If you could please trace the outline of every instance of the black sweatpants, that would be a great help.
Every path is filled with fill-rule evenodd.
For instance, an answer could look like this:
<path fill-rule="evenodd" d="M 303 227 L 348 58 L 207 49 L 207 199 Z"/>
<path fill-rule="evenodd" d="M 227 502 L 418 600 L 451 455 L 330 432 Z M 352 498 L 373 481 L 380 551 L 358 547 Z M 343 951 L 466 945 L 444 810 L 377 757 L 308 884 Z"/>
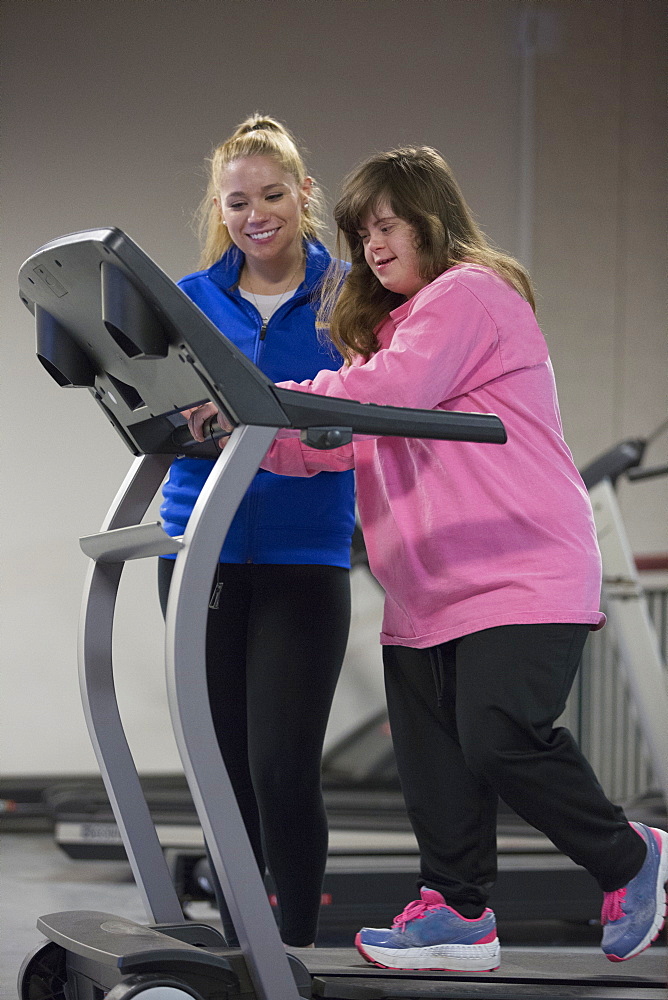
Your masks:
<path fill-rule="evenodd" d="M 321 754 L 331 704 L 346 649 L 350 618 L 349 571 L 339 567 L 314 565 L 220 564 L 214 584 L 221 584 L 218 608 L 209 610 L 206 648 L 208 689 L 214 728 L 261 873 L 267 865 L 276 886 L 282 939 L 292 946 L 305 946 L 315 940 L 327 851 L 327 823 L 321 789 Z M 159 591 L 164 614 L 174 564 L 173 560 L 159 559 Z M 227 932 L 227 916 L 220 906 Z"/>
<path fill-rule="evenodd" d="M 403 792 L 421 853 L 421 884 L 441 892 L 448 903 L 469 918 L 481 914 L 496 876 L 496 815 L 499 796 L 520 816 L 551 839 L 557 848 L 595 876 L 604 892 L 621 888 L 637 874 L 645 858 L 645 844 L 629 825 L 621 809 L 610 802 L 568 730 L 552 726 L 563 711 L 588 633 L 588 625 L 540 624 L 493 627 L 428 649 L 384 646 L 385 679 L 391 729 Z"/>

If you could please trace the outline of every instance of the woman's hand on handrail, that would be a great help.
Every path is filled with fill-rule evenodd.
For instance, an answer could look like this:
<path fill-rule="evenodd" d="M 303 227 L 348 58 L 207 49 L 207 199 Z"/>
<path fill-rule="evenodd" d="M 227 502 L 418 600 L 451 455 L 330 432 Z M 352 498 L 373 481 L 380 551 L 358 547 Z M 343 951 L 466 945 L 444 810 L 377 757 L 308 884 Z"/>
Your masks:
<path fill-rule="evenodd" d="M 194 439 L 199 442 L 204 442 L 208 437 L 210 424 L 214 419 L 221 428 L 229 433 L 233 430 L 233 427 L 212 401 L 182 412 L 187 419 L 189 431 Z M 227 441 L 227 437 L 221 437 L 218 441 L 218 446 L 222 449 Z"/>

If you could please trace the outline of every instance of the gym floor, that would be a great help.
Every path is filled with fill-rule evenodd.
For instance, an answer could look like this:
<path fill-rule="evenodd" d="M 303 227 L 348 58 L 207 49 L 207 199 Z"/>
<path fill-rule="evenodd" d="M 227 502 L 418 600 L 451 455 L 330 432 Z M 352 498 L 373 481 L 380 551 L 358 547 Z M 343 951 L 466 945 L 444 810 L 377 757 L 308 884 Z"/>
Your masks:
<path fill-rule="evenodd" d="M 71 859 L 58 848 L 51 832 L 5 832 L 2 838 L 2 892 L 0 900 L 0 1000 L 17 1000 L 17 975 L 24 957 L 43 940 L 36 928 L 36 916 L 62 910 L 87 909 L 106 911 L 142 922 L 146 919 L 140 897 L 133 881 L 129 865 L 123 861 L 84 861 Z M 566 927 L 558 925 L 511 925 L 500 929 L 503 947 L 507 951 L 518 946 L 584 950 L 599 954 L 597 944 L 601 933 L 598 927 Z M 654 958 L 661 954 L 668 963 L 665 932 L 650 952 Z M 198 904 L 198 910 L 193 916 L 213 923 L 213 911 L 204 904 Z M 605 975 L 609 964 L 602 962 L 600 975 Z M 331 941 L 322 944 L 341 945 L 350 943 Z"/>

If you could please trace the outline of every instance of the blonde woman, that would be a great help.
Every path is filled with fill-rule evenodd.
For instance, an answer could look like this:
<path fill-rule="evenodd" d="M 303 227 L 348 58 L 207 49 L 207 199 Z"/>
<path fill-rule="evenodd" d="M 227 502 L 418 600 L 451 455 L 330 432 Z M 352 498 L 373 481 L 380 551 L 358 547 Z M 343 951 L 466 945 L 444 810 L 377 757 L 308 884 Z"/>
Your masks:
<path fill-rule="evenodd" d="M 260 869 L 268 868 L 276 885 L 282 939 L 290 946 L 310 946 L 315 940 L 327 849 L 327 826 L 320 785 L 321 752 L 330 708 L 346 646 L 350 617 L 349 558 L 354 519 L 353 472 L 326 472 L 306 481 L 260 471 L 246 494 L 225 541 L 211 595 L 207 634 L 207 672 L 211 709 L 218 739 Z M 317 289 L 332 259 L 319 238 L 319 194 L 292 136 L 282 124 L 267 116 L 253 115 L 213 152 L 205 206 L 205 242 L 199 271 L 180 280 L 179 285 L 223 332 L 274 381 L 311 378 L 322 368 L 339 368 L 342 358 L 319 340 L 315 327 Z M 181 535 L 213 462 L 180 456 L 171 467 L 161 511 L 166 531 Z M 165 608 L 174 560 L 159 559 L 159 587 Z M 218 887 L 219 904 L 228 943 L 234 943 L 234 932 Z"/>

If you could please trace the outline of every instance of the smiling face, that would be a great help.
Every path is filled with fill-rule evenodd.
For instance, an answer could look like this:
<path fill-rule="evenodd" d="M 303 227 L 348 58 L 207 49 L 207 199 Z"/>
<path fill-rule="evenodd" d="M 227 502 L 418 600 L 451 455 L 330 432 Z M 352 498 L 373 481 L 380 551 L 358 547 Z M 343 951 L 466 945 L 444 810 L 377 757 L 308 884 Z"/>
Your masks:
<path fill-rule="evenodd" d="M 357 231 L 363 245 L 365 258 L 369 267 L 383 286 L 389 290 L 409 298 L 429 283 L 420 273 L 420 262 L 416 242 L 416 235 L 413 226 L 405 220 L 395 216 L 388 201 L 383 199 L 363 220 L 363 226 Z"/>
<path fill-rule="evenodd" d="M 308 201 L 312 180 L 307 177 L 300 186 L 293 175 L 284 170 L 276 160 L 267 156 L 252 156 L 232 161 L 223 171 L 215 201 L 232 240 L 246 256 L 246 263 L 252 267 L 266 264 L 291 266 L 295 259 L 301 255 L 301 223 L 303 210 Z"/>

